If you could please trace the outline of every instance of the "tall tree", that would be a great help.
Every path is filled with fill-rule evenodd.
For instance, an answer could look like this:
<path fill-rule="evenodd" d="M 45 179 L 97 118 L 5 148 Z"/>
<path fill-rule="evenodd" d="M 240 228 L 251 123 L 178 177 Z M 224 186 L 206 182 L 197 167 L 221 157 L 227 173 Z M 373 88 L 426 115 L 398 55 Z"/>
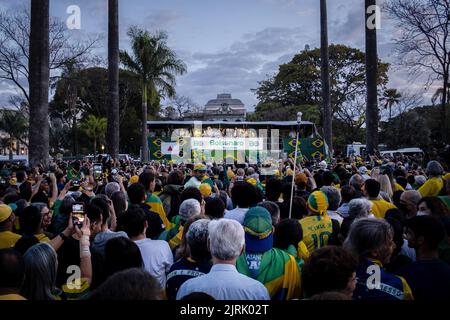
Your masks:
<path fill-rule="evenodd" d="M 105 118 L 99 118 L 92 115 L 89 115 L 86 120 L 87 121 L 83 122 L 81 127 L 88 137 L 93 140 L 93 146 L 94 156 L 96 156 L 97 150 L 97 142 L 102 140 L 104 139 L 107 125 L 107 119 Z"/>
<path fill-rule="evenodd" d="M 29 57 L 29 86 L 30 108 L 29 131 L 29 162 L 32 167 L 40 163 L 48 166 L 49 158 L 49 134 L 48 111 L 49 75 L 50 75 L 49 62 L 49 0 L 31 0 L 30 46 Z"/>
<path fill-rule="evenodd" d="M 383 95 L 380 100 L 384 102 L 384 108 L 389 110 L 389 122 L 392 118 L 392 107 L 400 102 L 401 97 L 402 97 L 401 93 L 399 93 L 397 89 L 388 89 L 383 92 Z"/>
<path fill-rule="evenodd" d="M 120 128 L 119 121 L 119 15 L 118 17 L 119 9 L 118 0 L 109 0 L 109 5 L 108 9 L 109 15 L 108 50 L 108 64 L 109 62 L 108 75 L 109 88 L 108 97 L 108 114 L 107 137 L 107 151 L 114 159 L 118 159 L 119 151 L 119 132 Z"/>
<path fill-rule="evenodd" d="M 373 155 L 378 148 L 378 124 L 379 120 L 378 97 L 377 89 L 378 67 L 377 40 L 377 31 L 376 26 L 373 20 L 375 15 L 379 13 L 377 10 L 373 11 L 376 7 L 376 0 L 365 0 L 365 27 L 366 49 L 366 84 L 367 88 L 366 111 L 366 139 L 367 151 L 369 155 Z"/>
<path fill-rule="evenodd" d="M 20 95 L 18 99 L 24 101 L 27 107 L 31 104 L 30 100 L 29 91 L 26 84 L 30 82 L 30 72 L 29 67 L 31 55 L 30 40 L 30 36 L 32 32 L 30 26 L 31 14 L 26 8 L 18 10 L 0 11 L 0 78 L 11 83 L 17 88 Z M 70 30 L 68 30 L 66 24 L 57 18 L 51 17 L 49 23 L 49 43 L 51 44 L 49 48 L 49 66 L 51 73 L 51 80 L 57 80 L 56 72 L 65 67 L 69 63 L 75 61 L 82 64 L 91 59 L 90 53 L 95 46 L 99 38 L 91 38 L 83 40 L 78 39 L 73 42 Z"/>
<path fill-rule="evenodd" d="M 332 126 L 332 114 L 330 96 L 330 83 L 329 60 L 328 31 L 327 8 L 327 0 L 320 0 L 320 10 L 321 32 L 321 66 L 322 100 L 322 107 L 324 135 L 325 140 L 330 150 L 331 154 L 333 153 Z"/>
<path fill-rule="evenodd" d="M 149 160 L 147 117 L 147 108 L 148 94 L 158 90 L 161 94 L 170 97 L 175 97 L 175 75 L 180 75 L 186 73 L 186 67 L 184 63 L 178 59 L 174 51 L 167 46 L 167 34 L 163 32 L 158 32 L 151 34 L 147 31 L 132 26 L 128 31 L 128 35 L 131 39 L 132 55 L 125 51 L 120 51 L 120 59 L 125 68 L 133 72 L 139 77 L 142 88 L 142 100 L 141 141 L 142 149 L 141 156 L 141 160 L 145 162 Z"/>
<path fill-rule="evenodd" d="M 450 1 L 446 0 L 389 0 L 386 4 L 385 8 L 387 12 L 396 22 L 396 26 L 400 32 L 400 36 L 395 40 L 397 47 L 397 52 L 400 62 L 408 68 L 412 75 L 421 75 L 425 72 L 429 74 L 428 82 L 439 81 L 442 83 L 441 100 L 441 114 L 440 118 L 441 124 L 441 139 L 448 143 L 450 131 L 449 106 L 447 103 L 448 90 L 450 77 Z"/>

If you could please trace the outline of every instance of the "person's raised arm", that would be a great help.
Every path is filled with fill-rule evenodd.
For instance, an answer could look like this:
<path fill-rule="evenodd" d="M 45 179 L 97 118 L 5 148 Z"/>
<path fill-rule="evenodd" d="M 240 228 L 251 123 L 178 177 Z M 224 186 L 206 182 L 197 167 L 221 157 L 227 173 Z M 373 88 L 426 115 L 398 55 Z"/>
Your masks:
<path fill-rule="evenodd" d="M 58 190 L 56 177 L 54 173 L 51 173 L 50 176 L 50 178 L 52 186 L 52 195 L 50 201 L 49 201 L 52 206 L 58 198 Z"/>
<path fill-rule="evenodd" d="M 68 191 L 71 187 L 72 185 L 72 181 L 69 181 L 64 187 L 60 193 L 57 199 L 63 201 Z"/>
<path fill-rule="evenodd" d="M 55 251 L 59 251 L 58 250 L 64 242 L 65 241 L 75 232 L 75 227 L 74 229 L 72 218 L 72 214 L 70 214 L 69 217 L 68 225 L 64 231 L 62 232 L 57 236 L 47 243 L 53 247 Z"/>
<path fill-rule="evenodd" d="M 80 239 L 80 261 L 81 277 L 85 279 L 90 285 L 92 281 L 92 267 L 90 247 L 90 222 L 88 217 L 86 216 L 83 223 L 81 230 L 77 227 L 75 227 L 76 232 Z"/>
<path fill-rule="evenodd" d="M 126 193 L 126 191 L 123 183 L 124 177 L 120 175 L 119 174 L 116 178 L 116 180 L 120 187 L 120 191 L 124 193 L 125 195 Z"/>
<path fill-rule="evenodd" d="M 43 179 L 44 178 L 40 175 L 37 175 L 36 178 L 36 182 L 32 187 L 32 193 L 30 200 L 31 202 L 31 198 L 33 198 L 34 195 L 39 191 L 41 183 L 42 183 Z"/>

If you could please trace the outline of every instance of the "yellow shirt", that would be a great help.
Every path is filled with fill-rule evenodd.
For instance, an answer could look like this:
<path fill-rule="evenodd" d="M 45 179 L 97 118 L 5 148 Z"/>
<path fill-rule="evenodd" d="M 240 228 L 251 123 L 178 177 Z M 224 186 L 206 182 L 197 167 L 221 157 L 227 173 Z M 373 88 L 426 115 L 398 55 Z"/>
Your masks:
<path fill-rule="evenodd" d="M 40 243 L 45 243 L 50 241 L 50 239 L 44 234 L 39 234 L 34 236 L 39 240 Z"/>
<path fill-rule="evenodd" d="M 18 294 L 8 294 L 6 295 L 0 295 L 0 301 L 4 301 L 9 300 L 9 301 L 16 300 L 16 301 L 21 300 L 28 300 L 22 296 Z"/>
<path fill-rule="evenodd" d="M 376 217 L 381 219 L 385 217 L 386 212 L 390 209 L 394 209 L 397 208 L 396 206 L 391 203 L 386 201 L 382 199 L 378 200 L 369 200 L 373 203 L 372 210 L 373 213 Z"/>
<path fill-rule="evenodd" d="M 13 247 L 17 241 L 21 238 L 21 236 L 10 231 L 2 231 L 4 232 L 0 232 L 0 249 L 4 249 Z"/>
<path fill-rule="evenodd" d="M 330 217 L 326 214 L 321 216 L 317 215 L 311 216 L 306 217 L 300 220 L 303 232 L 303 241 L 307 248 L 310 254 L 315 250 L 327 245 L 333 230 L 332 225 L 332 221 Z"/>
<path fill-rule="evenodd" d="M 421 197 L 434 196 L 438 196 L 440 192 L 443 187 L 443 182 L 442 178 L 438 177 L 433 177 L 425 182 L 418 190 L 418 192 L 423 196 Z"/>
<path fill-rule="evenodd" d="M 395 191 L 400 191 L 398 190 L 405 191 L 405 190 L 402 186 L 397 183 L 395 183 Z"/>

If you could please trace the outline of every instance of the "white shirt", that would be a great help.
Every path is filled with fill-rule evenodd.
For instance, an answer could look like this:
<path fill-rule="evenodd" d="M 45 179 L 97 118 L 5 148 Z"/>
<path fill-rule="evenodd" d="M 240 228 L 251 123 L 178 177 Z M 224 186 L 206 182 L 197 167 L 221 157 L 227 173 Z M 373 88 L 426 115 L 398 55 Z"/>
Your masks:
<path fill-rule="evenodd" d="M 135 241 L 140 250 L 144 264 L 144 268 L 152 275 L 156 277 L 160 284 L 161 288 L 165 288 L 166 278 L 166 273 L 168 273 L 173 262 L 173 256 L 170 247 L 166 241 L 158 240 L 144 239 Z"/>
<path fill-rule="evenodd" d="M 208 274 L 191 279 L 182 284 L 177 294 L 177 301 L 189 294 L 195 292 L 200 292 L 208 294 L 217 300 L 270 300 L 269 294 L 265 286 L 261 283 L 251 278 L 239 273 L 234 265 L 226 264 L 217 264 L 213 266 Z"/>
<path fill-rule="evenodd" d="M 339 222 L 340 226 L 342 223 L 344 218 L 341 216 L 335 211 L 327 211 L 327 213 L 330 218 L 335 220 Z"/>
<path fill-rule="evenodd" d="M 237 221 L 242 225 L 243 225 L 244 219 L 246 214 L 249 209 L 250 208 L 242 208 L 236 207 L 235 209 L 231 210 L 225 210 L 224 218 L 228 219 L 232 219 Z"/>

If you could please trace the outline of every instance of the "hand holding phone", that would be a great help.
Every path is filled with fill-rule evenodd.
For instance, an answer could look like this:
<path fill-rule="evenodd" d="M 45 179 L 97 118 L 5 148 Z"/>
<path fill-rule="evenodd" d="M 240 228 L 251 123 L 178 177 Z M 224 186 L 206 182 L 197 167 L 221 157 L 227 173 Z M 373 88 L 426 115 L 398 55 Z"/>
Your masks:
<path fill-rule="evenodd" d="M 73 225 L 78 227 L 81 228 L 85 219 L 84 204 L 84 203 L 79 202 L 72 204 L 72 215 Z"/>

